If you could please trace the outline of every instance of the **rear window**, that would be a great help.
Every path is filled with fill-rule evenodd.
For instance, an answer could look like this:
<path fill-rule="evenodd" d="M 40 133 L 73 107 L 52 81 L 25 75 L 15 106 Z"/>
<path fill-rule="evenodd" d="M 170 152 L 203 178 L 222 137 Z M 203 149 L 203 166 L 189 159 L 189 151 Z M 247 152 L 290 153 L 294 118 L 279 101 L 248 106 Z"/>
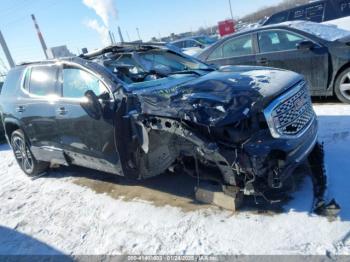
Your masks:
<path fill-rule="evenodd" d="M 289 12 L 290 11 L 286 11 L 286 12 L 277 13 L 277 14 L 271 16 L 264 24 L 265 25 L 275 24 L 287 21 L 288 20 Z"/>
<path fill-rule="evenodd" d="M 34 67 L 32 68 L 30 73 L 29 88 L 29 92 L 34 95 L 41 96 L 45 96 L 54 94 L 58 94 L 58 83 L 57 85 L 58 68 L 55 66 L 37 66 L 39 67 Z"/>
<path fill-rule="evenodd" d="M 315 5 L 306 7 L 305 7 L 298 9 L 295 10 L 291 12 L 291 16 L 290 20 L 310 20 L 316 22 L 322 22 L 324 13 L 325 11 L 325 4 L 323 3 Z"/>
<path fill-rule="evenodd" d="M 14 69 L 10 71 L 9 72 L 3 85 L 1 89 L 0 87 L 1 96 L 5 97 L 6 96 L 10 96 L 15 93 L 15 92 L 20 84 L 21 83 L 23 70 L 21 69 Z"/>

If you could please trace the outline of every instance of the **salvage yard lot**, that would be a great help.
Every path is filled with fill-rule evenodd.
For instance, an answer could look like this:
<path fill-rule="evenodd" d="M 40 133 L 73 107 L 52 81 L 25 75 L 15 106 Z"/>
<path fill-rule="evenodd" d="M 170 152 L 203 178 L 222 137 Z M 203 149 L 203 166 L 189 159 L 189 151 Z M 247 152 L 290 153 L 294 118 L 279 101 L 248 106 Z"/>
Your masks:
<path fill-rule="evenodd" d="M 58 169 L 39 179 L 31 180 L 24 175 L 17 165 L 8 145 L 0 145 L 0 254 L 180 254 L 330 254 L 350 254 L 350 167 L 349 162 L 350 144 L 350 106 L 338 104 L 316 104 L 315 109 L 319 117 L 320 127 L 319 140 L 325 142 L 326 166 L 329 184 L 328 196 L 336 198 L 342 208 L 339 217 L 334 221 L 311 214 L 312 198 L 312 185 L 310 179 L 306 177 L 293 195 L 293 199 L 283 205 L 283 210 L 264 212 L 262 207 L 248 206 L 236 214 L 211 206 L 195 204 L 192 200 L 194 181 L 186 176 L 166 175 L 141 183 L 133 183 L 108 175 L 80 168 Z"/>

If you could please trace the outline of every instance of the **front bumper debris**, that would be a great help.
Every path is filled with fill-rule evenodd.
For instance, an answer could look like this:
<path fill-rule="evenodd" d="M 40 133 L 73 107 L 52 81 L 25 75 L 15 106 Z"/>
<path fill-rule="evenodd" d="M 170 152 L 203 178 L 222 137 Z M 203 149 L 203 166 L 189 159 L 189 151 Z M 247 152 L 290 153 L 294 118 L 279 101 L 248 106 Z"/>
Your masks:
<path fill-rule="evenodd" d="M 323 144 L 317 143 L 313 150 L 308 158 L 312 173 L 311 176 L 313 184 L 314 197 L 313 206 L 313 212 L 318 215 L 330 217 L 334 217 L 338 215 L 341 209 L 339 205 L 334 198 L 329 201 L 326 200 L 327 180 L 326 171 L 324 161 L 324 149 Z"/>

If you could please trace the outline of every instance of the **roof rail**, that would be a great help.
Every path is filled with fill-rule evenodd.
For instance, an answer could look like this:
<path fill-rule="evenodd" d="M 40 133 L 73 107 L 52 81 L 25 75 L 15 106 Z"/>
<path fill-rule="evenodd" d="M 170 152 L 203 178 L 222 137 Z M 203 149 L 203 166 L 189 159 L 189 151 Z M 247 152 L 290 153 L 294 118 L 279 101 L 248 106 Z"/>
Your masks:
<path fill-rule="evenodd" d="M 154 49 L 158 48 L 165 47 L 165 43 L 162 42 L 158 43 L 159 42 L 153 43 L 148 43 L 128 42 L 123 42 L 125 43 L 121 43 L 113 45 L 112 45 L 84 54 L 79 55 L 79 57 L 84 58 L 88 58 L 86 59 L 92 58 L 111 52 L 126 51 L 130 50 L 130 51 L 138 49 Z"/>

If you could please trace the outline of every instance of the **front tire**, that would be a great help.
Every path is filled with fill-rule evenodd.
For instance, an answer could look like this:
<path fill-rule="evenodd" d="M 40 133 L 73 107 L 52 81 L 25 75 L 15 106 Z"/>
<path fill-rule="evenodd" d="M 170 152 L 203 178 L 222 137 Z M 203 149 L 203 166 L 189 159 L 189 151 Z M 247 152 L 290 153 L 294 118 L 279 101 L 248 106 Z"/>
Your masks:
<path fill-rule="evenodd" d="M 11 144 L 16 160 L 18 164 L 26 175 L 33 177 L 38 175 L 44 172 L 48 168 L 49 164 L 46 162 L 44 162 L 36 160 L 29 147 L 28 142 L 22 130 L 17 130 L 12 133 L 11 138 Z"/>
<path fill-rule="evenodd" d="M 341 102 L 345 103 L 350 104 L 350 68 L 348 68 L 345 70 L 337 77 L 335 85 L 335 93 L 337 97 Z"/>

